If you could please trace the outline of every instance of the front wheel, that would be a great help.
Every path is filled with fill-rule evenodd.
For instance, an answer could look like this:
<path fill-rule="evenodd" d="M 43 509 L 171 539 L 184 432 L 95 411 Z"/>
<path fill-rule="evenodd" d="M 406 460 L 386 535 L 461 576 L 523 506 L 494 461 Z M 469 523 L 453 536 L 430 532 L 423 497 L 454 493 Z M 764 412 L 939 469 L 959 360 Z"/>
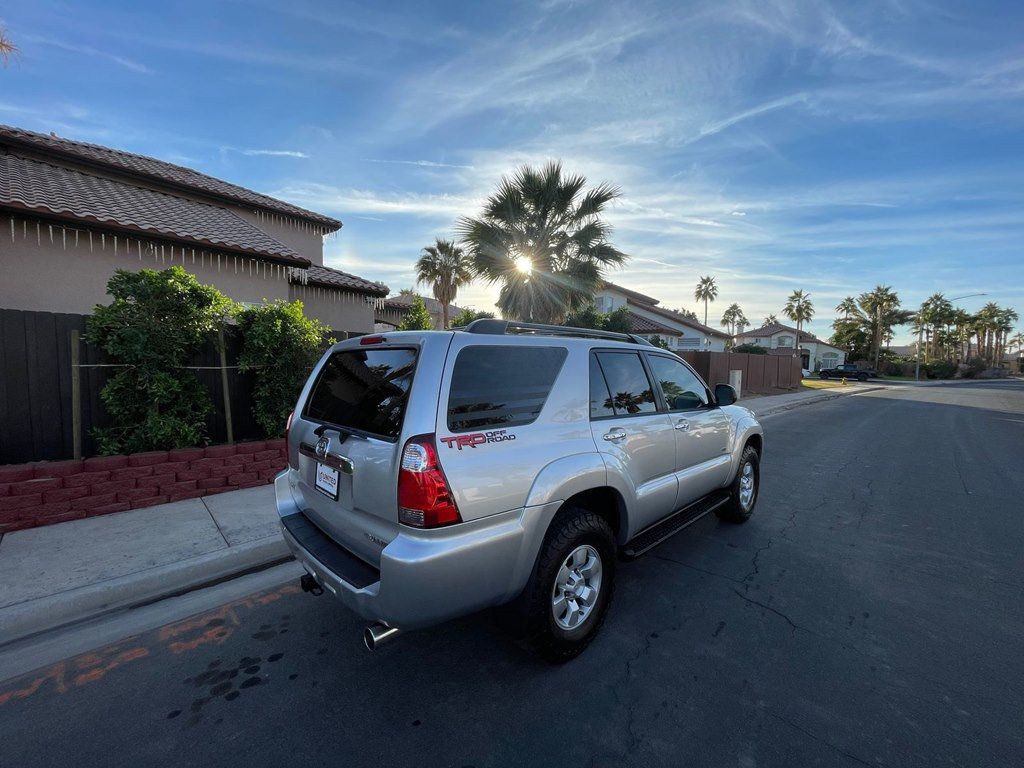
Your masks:
<path fill-rule="evenodd" d="M 829 379 L 829 374 L 823 371 L 819 373 L 819 378 L 825 380 Z"/>
<path fill-rule="evenodd" d="M 865 382 L 868 380 L 868 376 L 865 374 L 859 374 L 856 379 L 860 382 Z"/>
<path fill-rule="evenodd" d="M 742 523 L 749 519 L 755 507 L 759 493 L 759 455 L 755 447 L 747 445 L 743 451 L 736 476 L 730 488 L 730 495 L 728 501 L 716 510 L 717 517 L 725 521 L 735 523 Z"/>
<path fill-rule="evenodd" d="M 525 633 L 524 641 L 528 648 L 550 662 L 559 663 L 565 662 L 580 654 L 591 641 L 602 624 L 612 596 L 616 560 L 614 536 L 608 523 L 600 516 L 588 510 L 570 507 L 560 511 L 547 533 L 532 576 L 523 593 L 512 608 L 521 618 L 521 625 Z"/>

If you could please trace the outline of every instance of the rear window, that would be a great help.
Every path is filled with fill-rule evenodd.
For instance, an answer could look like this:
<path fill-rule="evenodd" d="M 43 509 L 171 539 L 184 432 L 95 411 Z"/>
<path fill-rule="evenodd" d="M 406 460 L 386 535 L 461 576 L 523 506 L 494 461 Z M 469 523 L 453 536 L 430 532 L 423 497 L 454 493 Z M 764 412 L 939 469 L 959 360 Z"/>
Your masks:
<path fill-rule="evenodd" d="M 322 369 L 305 406 L 304 416 L 310 419 L 394 440 L 399 437 L 416 361 L 416 352 L 411 349 L 341 350 L 332 355 Z"/>
<path fill-rule="evenodd" d="M 567 355 L 566 348 L 549 347 L 494 346 L 469 346 L 460 351 L 454 366 L 447 415 L 448 428 L 454 432 L 491 427 L 509 427 L 529 424 L 537 418 L 555 381 Z"/>

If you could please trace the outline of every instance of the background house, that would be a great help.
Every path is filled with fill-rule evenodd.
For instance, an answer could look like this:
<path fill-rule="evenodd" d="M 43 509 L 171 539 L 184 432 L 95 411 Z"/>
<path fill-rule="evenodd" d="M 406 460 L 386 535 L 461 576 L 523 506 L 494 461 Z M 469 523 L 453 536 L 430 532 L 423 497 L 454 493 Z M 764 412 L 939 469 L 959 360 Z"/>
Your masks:
<path fill-rule="evenodd" d="M 648 339 L 659 335 L 672 350 L 723 351 L 729 338 L 727 334 L 704 325 L 679 313 L 659 306 L 659 300 L 612 283 L 606 282 L 595 298 L 595 305 L 600 312 L 608 313 L 627 306 L 631 322 L 631 331 Z"/>
<path fill-rule="evenodd" d="M 323 265 L 323 238 L 341 228 L 342 222 L 177 165 L 114 149 L 0 125 L 0 257 L 4 272 L 0 287 L 0 309 L 88 314 L 96 304 L 107 302 L 106 283 L 116 269 L 163 268 L 178 264 L 235 300 L 253 304 L 265 299 L 303 300 L 306 313 L 340 333 L 365 333 L 373 330 L 375 306 L 388 294 L 388 287 Z"/>
<path fill-rule="evenodd" d="M 778 323 L 773 323 L 735 335 L 736 344 L 752 344 L 767 348 L 771 354 L 793 355 L 796 344 L 797 329 Z M 829 344 L 806 332 L 800 331 L 800 352 L 802 359 L 802 368 L 814 371 L 845 363 L 845 351 Z"/>
<path fill-rule="evenodd" d="M 393 330 L 400 324 L 411 307 L 417 295 L 405 293 L 386 298 L 378 304 L 375 313 L 375 331 L 382 332 Z M 442 330 L 443 318 L 441 304 L 434 297 L 420 296 L 433 322 L 434 329 Z M 449 324 L 462 309 L 454 305 L 449 305 Z"/>

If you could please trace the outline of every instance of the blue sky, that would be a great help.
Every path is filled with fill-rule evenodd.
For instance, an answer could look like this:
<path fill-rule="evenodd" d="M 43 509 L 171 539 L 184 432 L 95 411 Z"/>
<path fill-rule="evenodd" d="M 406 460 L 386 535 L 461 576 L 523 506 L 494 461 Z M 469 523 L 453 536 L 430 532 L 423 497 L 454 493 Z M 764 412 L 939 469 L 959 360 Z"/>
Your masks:
<path fill-rule="evenodd" d="M 841 297 L 889 283 L 911 307 L 933 292 L 990 294 L 960 304 L 971 311 L 989 299 L 1024 310 L 1024 4 L 889 2 L 583 2 L 444 3 L 236 2 L 98 3 L 25 0 L 0 7 L 0 18 L 22 53 L 0 76 L 0 121 L 168 159 L 341 218 L 346 226 L 325 244 L 328 264 L 401 288 L 409 285 L 419 248 L 450 232 L 457 216 L 474 213 L 502 174 L 522 163 L 560 157 L 568 168 L 622 187 L 622 197 L 610 213 L 616 244 L 633 258 L 612 280 L 659 297 L 665 306 L 697 308 L 692 293 L 699 274 L 715 274 L 721 290 L 711 321 L 735 300 L 755 322 L 780 308 L 793 288 L 809 290 L 819 312 L 810 329 L 826 336 Z M 463 290 L 459 304 L 490 308 L 495 292 L 482 284 Z"/>

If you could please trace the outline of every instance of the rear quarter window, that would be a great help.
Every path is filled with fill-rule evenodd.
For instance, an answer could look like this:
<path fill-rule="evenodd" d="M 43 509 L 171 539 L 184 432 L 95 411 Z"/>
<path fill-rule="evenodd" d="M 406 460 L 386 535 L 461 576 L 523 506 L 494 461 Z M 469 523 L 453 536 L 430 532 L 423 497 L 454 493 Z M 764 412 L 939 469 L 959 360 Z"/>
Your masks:
<path fill-rule="evenodd" d="M 468 346 L 460 351 L 454 365 L 448 402 L 447 423 L 449 430 L 455 432 L 492 427 L 513 427 L 531 423 L 538 417 L 567 356 L 567 349 L 558 347 L 492 346 Z"/>
<path fill-rule="evenodd" d="M 397 439 L 401 431 L 407 399 L 416 363 L 416 353 L 414 349 L 386 348 L 344 350 L 334 353 L 323 366 L 306 403 L 303 414 L 305 418 L 393 440 Z"/>

